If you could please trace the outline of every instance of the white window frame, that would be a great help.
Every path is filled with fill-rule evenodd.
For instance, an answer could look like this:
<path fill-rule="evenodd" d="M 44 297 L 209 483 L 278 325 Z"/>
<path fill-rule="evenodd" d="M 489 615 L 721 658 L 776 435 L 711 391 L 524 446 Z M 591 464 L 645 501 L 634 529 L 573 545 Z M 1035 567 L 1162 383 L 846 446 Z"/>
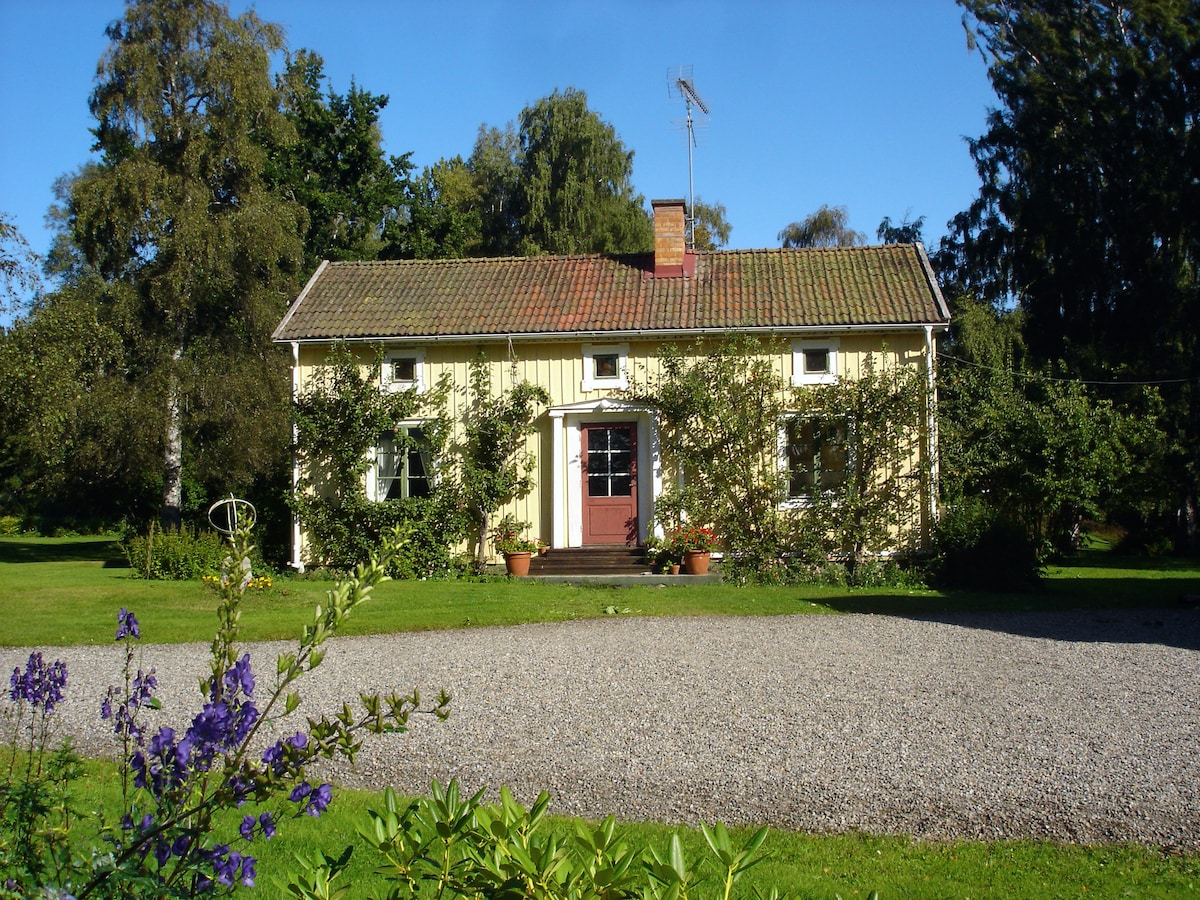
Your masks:
<path fill-rule="evenodd" d="M 836 384 L 840 370 L 840 343 L 839 338 L 828 338 L 796 340 L 792 342 L 792 362 L 793 366 L 792 385 L 798 387 L 802 386 Z M 827 355 L 827 370 L 819 372 L 807 372 L 805 366 L 806 354 L 813 351 L 824 351 Z"/>
<path fill-rule="evenodd" d="M 372 463 L 367 473 L 366 494 L 374 502 L 386 502 L 386 483 L 397 480 L 402 480 L 401 499 L 408 499 L 408 483 L 411 476 L 408 470 L 409 459 L 406 453 L 398 473 L 385 477 L 380 475 L 383 451 L 390 443 L 393 456 L 396 452 L 394 439 L 390 440 L 381 435 L 372 452 Z M 407 420 L 397 424 L 395 431 L 407 431 L 411 429 L 425 428 L 426 424 L 424 420 Z M 431 455 L 426 467 L 425 477 L 432 489 L 436 483 L 436 469 Z"/>
<path fill-rule="evenodd" d="M 381 384 L 385 390 L 393 392 L 414 389 L 422 393 L 425 389 L 424 352 L 420 350 L 403 348 L 386 351 L 381 376 Z M 395 362 L 402 359 L 414 359 L 414 378 L 410 380 L 396 380 L 393 376 Z"/>
<path fill-rule="evenodd" d="M 629 388 L 628 375 L 629 344 L 584 344 L 583 349 L 583 378 L 581 382 L 581 391 L 611 390 L 625 390 Z M 596 357 L 617 356 L 617 375 L 608 377 L 597 377 L 595 369 Z"/>
<path fill-rule="evenodd" d="M 780 503 L 780 508 L 803 508 L 814 504 L 815 493 L 791 496 L 791 472 L 788 435 L 789 425 L 798 420 L 840 419 L 844 424 L 846 435 L 845 446 L 844 479 L 849 480 L 853 471 L 855 460 L 853 436 L 854 426 L 847 416 L 817 412 L 795 412 L 785 416 L 778 422 L 777 437 L 778 468 L 785 479 L 787 494 Z M 815 489 L 824 495 L 830 493 L 833 489 L 819 489 Z"/>

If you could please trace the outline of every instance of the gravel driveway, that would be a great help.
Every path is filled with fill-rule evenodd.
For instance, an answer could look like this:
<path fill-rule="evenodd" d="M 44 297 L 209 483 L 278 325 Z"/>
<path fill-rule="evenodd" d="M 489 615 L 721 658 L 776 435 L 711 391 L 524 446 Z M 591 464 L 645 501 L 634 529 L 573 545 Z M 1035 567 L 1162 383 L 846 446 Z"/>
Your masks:
<path fill-rule="evenodd" d="M 458 778 L 465 789 L 508 784 L 520 800 L 548 789 L 554 812 L 684 822 L 764 823 L 793 829 L 907 834 L 931 838 L 1046 838 L 1083 843 L 1129 841 L 1200 851 L 1200 610 L 1180 610 L 964 615 L 922 619 L 872 615 L 659 619 L 617 617 L 557 624 L 339 639 L 305 688 L 302 711 L 333 710 L 362 691 L 447 690 L 455 696 L 448 723 L 422 717 L 408 734 L 371 738 L 354 767 L 333 766 L 332 779 L 347 784 L 421 793 L 432 779 Z M 119 680 L 119 647 L 46 650 L 69 663 L 71 681 L 61 723 L 88 753 L 106 747 L 95 714 L 104 686 Z M 144 646 L 144 665 L 157 667 L 166 714 L 188 708 L 207 663 L 207 645 Z M 262 692 L 283 644 L 250 645 Z M 5 673 L 24 663 L 28 650 L 0 649 Z"/>

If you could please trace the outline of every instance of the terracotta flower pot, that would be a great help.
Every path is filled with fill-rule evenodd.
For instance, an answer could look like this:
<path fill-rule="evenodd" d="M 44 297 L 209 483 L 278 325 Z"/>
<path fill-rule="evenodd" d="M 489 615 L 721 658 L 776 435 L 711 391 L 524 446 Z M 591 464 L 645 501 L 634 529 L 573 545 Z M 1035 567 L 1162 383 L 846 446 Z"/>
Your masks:
<path fill-rule="evenodd" d="M 674 563 L 667 566 L 668 573 L 672 575 L 678 575 L 680 572 L 680 564 Z"/>
<path fill-rule="evenodd" d="M 531 561 L 531 552 L 526 551 L 524 552 L 512 552 L 504 554 L 507 573 L 512 576 L 520 577 L 528 575 Z"/>
<path fill-rule="evenodd" d="M 689 575 L 703 575 L 708 573 L 711 555 L 709 551 L 687 550 L 684 555 L 684 571 Z"/>

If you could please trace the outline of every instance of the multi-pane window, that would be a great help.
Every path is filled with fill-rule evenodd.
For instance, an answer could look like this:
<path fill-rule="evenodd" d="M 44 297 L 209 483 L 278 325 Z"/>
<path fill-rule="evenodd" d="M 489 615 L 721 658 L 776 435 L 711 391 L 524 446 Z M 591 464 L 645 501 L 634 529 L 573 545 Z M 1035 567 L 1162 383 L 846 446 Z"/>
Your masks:
<path fill-rule="evenodd" d="M 846 480 L 848 458 L 847 439 L 847 428 L 844 420 L 828 417 L 796 417 L 788 420 L 786 427 L 786 458 L 790 499 L 808 498 L 840 488 Z"/>
<path fill-rule="evenodd" d="M 432 487 L 432 463 L 429 444 L 422 429 L 416 426 L 410 426 L 381 435 L 376 452 L 375 483 L 374 497 L 377 501 L 426 497 L 430 496 Z"/>
<path fill-rule="evenodd" d="M 630 428 L 590 428 L 587 433 L 587 453 L 586 464 L 588 491 L 589 497 L 603 497 L 630 496 L 632 491 L 633 473 L 632 435 Z"/>

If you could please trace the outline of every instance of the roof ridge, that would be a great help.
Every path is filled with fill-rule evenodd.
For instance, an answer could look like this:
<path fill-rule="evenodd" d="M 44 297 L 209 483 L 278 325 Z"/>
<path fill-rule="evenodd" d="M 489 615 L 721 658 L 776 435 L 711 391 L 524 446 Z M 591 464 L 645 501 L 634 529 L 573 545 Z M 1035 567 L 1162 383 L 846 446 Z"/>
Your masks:
<path fill-rule="evenodd" d="M 387 267 L 409 264 L 444 265 L 461 266 L 465 264 L 473 264 L 542 261 L 564 261 L 602 259 L 618 259 L 631 257 L 652 255 L 652 251 L 644 251 L 640 253 L 620 253 L 616 254 L 586 253 L 558 255 L 552 254 L 513 256 L 494 256 L 443 258 L 388 259 L 366 260 L 322 260 L 332 266 L 343 267 L 354 266 L 375 267 Z"/>

